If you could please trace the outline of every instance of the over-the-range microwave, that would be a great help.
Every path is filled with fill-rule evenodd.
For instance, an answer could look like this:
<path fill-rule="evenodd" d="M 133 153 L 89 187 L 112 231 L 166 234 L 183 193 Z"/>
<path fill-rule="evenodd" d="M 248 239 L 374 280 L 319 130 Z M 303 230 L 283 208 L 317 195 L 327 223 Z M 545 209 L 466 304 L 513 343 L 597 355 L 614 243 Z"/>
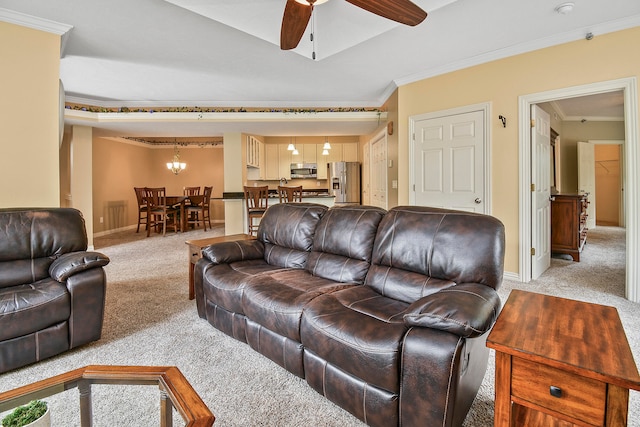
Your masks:
<path fill-rule="evenodd" d="M 293 178 L 317 178 L 317 164 L 313 163 L 292 163 L 290 169 L 290 176 L 293 180 Z"/>

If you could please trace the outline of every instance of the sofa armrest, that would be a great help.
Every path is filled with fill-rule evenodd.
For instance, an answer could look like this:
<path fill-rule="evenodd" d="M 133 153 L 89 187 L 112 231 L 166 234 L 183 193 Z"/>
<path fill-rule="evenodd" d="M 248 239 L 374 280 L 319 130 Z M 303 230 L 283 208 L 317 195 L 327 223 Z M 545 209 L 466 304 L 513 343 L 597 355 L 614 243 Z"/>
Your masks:
<path fill-rule="evenodd" d="M 49 273 L 52 278 L 59 282 L 65 282 L 70 276 L 89 269 L 106 266 L 111 260 L 106 256 L 97 252 L 78 251 L 64 254 L 54 260 L 49 269 Z"/>
<path fill-rule="evenodd" d="M 214 244 L 207 247 L 202 250 L 202 256 L 214 264 L 221 264 L 249 260 L 260 259 L 264 259 L 264 245 L 261 241 L 255 240 L 239 240 L 241 241 L 223 242 Z"/>
<path fill-rule="evenodd" d="M 427 327 L 446 331 L 467 338 L 477 337 L 489 331 L 498 316 L 501 306 L 500 298 L 495 290 L 485 285 L 474 283 L 464 283 L 440 291 L 422 298 L 410 305 L 404 317 L 405 324 L 409 326 Z"/>

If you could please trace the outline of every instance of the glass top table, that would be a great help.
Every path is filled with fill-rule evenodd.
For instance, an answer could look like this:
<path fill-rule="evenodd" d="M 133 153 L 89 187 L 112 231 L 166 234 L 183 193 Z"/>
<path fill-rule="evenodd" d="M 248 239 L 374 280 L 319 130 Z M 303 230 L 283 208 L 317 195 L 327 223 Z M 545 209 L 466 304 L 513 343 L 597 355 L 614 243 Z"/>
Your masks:
<path fill-rule="evenodd" d="M 77 388 L 79 392 L 80 414 L 80 422 L 82 427 L 91 427 L 93 422 L 91 386 L 95 384 L 122 385 L 155 385 L 159 387 L 160 393 L 160 427 L 173 427 L 173 408 L 177 410 L 188 427 L 212 427 L 215 417 L 191 385 L 177 367 L 169 366 L 134 366 L 90 365 L 23 386 L 15 389 L 0 393 L 0 413 L 14 408 L 34 400 L 52 396 L 70 389 Z"/>

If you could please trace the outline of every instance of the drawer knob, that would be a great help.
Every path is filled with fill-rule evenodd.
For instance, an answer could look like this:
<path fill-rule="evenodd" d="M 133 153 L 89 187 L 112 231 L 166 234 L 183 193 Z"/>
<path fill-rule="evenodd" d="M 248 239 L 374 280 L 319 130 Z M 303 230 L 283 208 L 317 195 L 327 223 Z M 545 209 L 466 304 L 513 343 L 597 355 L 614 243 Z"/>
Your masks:
<path fill-rule="evenodd" d="M 550 386 L 550 394 L 555 397 L 560 398 L 562 397 L 562 390 L 558 387 L 554 386 Z"/>

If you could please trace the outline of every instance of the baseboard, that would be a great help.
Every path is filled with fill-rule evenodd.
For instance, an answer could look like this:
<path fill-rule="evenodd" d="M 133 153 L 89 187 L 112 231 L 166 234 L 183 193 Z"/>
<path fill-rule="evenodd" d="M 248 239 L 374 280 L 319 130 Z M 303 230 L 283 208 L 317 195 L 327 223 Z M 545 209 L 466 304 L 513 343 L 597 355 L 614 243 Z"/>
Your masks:
<path fill-rule="evenodd" d="M 520 282 L 521 280 L 521 278 L 519 274 L 512 272 L 504 272 L 503 277 L 503 279 L 515 281 Z"/>
<path fill-rule="evenodd" d="M 115 229 L 108 230 L 92 234 L 94 238 L 102 237 L 113 234 L 125 231 L 137 229 L 137 225 L 129 225 L 131 226 L 122 227 Z M 223 224 L 226 222 L 223 220 L 212 220 L 211 223 L 214 224 Z M 144 229 L 144 225 L 145 224 L 141 225 L 141 233 Z"/>

